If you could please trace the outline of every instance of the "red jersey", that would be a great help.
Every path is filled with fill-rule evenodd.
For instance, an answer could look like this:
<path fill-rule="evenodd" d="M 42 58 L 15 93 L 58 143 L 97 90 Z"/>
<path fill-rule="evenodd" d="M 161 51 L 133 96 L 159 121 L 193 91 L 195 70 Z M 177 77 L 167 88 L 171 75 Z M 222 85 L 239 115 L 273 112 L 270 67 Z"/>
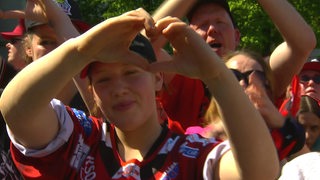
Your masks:
<path fill-rule="evenodd" d="M 65 108 L 60 102 L 55 100 L 51 103 L 56 111 L 60 124 L 61 129 L 55 140 L 54 140 L 45 148 L 41 150 L 26 149 L 15 141 L 11 134 L 14 145 L 10 146 L 14 162 L 25 178 L 26 179 L 109 179 L 210 179 L 213 175 L 214 166 L 223 154 L 230 148 L 227 142 L 220 143 L 214 139 L 206 139 L 196 134 L 188 135 L 175 134 L 164 126 L 161 134 L 150 149 L 143 161 L 135 159 L 126 162 L 122 160 L 117 150 L 116 141 L 116 134 L 113 126 L 102 122 L 102 121 L 93 117 L 88 117 L 81 111 L 69 108 Z"/>

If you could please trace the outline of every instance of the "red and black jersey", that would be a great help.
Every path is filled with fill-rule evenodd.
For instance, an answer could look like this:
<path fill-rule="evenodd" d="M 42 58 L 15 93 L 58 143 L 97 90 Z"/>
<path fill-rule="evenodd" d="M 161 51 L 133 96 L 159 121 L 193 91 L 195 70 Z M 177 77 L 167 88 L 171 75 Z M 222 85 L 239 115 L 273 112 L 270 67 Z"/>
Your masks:
<path fill-rule="evenodd" d="M 87 117 L 83 113 L 73 109 L 67 108 L 67 110 L 56 110 L 62 128 L 57 138 L 64 139 L 63 134 L 69 130 L 71 134 L 62 144 L 59 140 L 49 144 L 50 150 L 48 151 L 32 152 L 35 150 L 26 150 L 31 152 L 26 154 L 16 141 L 11 147 L 14 162 L 23 175 L 27 179 L 110 179 L 202 179 L 211 177 L 216 163 L 223 154 L 230 148 L 227 142 L 220 143 L 214 139 L 207 139 L 195 134 L 189 135 L 176 134 L 164 126 L 161 134 L 149 151 L 143 161 L 135 159 L 126 162 L 122 160 L 117 150 L 115 129 L 112 125 L 104 123 L 99 119 L 92 117 Z M 71 121 L 72 126 L 68 125 L 68 121 Z"/>

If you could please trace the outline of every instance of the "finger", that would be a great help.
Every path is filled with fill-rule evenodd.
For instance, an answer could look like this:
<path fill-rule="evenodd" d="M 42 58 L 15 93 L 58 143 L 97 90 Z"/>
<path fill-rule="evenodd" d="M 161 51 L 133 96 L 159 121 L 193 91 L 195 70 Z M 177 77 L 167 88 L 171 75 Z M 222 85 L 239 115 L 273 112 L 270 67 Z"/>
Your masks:
<path fill-rule="evenodd" d="M 254 86 L 257 90 L 258 91 L 265 94 L 264 91 L 265 93 L 265 88 L 263 83 L 259 77 L 256 72 L 252 72 L 254 73 L 250 74 L 248 80 L 249 80 L 249 84 L 255 85 Z"/>
<path fill-rule="evenodd" d="M 128 49 L 133 39 L 136 35 L 143 27 L 144 19 L 140 17 L 132 17 L 126 16 L 128 17 L 116 18 L 107 20 L 95 26 L 79 37 L 81 38 L 82 43 L 78 45 L 78 49 L 84 53 L 92 56 L 98 53 L 101 49 L 107 47 L 105 46 L 110 46 L 110 48 L 118 48 Z"/>
<path fill-rule="evenodd" d="M 151 15 L 146 11 L 142 8 L 138 8 L 138 9 L 131 11 L 128 12 L 123 15 L 127 16 L 142 17 L 145 19 L 144 26 L 145 30 L 148 32 L 153 31 L 155 28 L 155 23 Z"/>

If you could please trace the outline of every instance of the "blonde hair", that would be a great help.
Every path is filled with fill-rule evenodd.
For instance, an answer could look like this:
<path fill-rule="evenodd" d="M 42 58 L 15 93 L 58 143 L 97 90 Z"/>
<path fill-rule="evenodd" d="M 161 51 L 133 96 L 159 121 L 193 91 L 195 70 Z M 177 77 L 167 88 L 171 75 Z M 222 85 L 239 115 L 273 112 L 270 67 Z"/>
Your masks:
<path fill-rule="evenodd" d="M 27 49 L 31 48 L 32 36 L 32 34 L 28 34 L 28 32 L 24 37 L 22 41 L 23 50 L 22 51 L 24 52 L 23 55 L 22 55 L 26 63 L 29 64 L 33 62 L 33 58 L 26 53 L 26 49 Z"/>
<path fill-rule="evenodd" d="M 220 116 L 217 103 L 214 98 L 211 98 L 209 106 L 204 116 L 204 126 L 221 121 L 221 116 Z"/>

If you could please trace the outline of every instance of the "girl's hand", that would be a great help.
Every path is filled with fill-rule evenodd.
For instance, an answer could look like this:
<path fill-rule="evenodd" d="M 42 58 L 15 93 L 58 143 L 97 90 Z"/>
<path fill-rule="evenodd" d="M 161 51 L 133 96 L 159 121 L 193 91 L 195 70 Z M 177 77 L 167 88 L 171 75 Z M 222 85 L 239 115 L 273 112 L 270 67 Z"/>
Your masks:
<path fill-rule="evenodd" d="M 216 67 L 217 63 L 223 64 L 222 61 L 215 61 L 220 59 L 204 41 L 204 40 L 199 37 L 188 25 L 177 18 L 171 17 L 167 17 L 158 21 L 156 24 L 157 35 L 153 34 L 150 39 L 156 39 L 156 36 L 164 35 L 172 45 L 174 49 L 174 54 L 171 60 L 163 62 L 157 62 L 150 65 L 150 71 L 173 72 L 178 73 L 189 77 L 198 78 L 204 81 L 207 79 L 210 79 L 216 76 L 215 65 Z"/>
<path fill-rule="evenodd" d="M 134 64 L 144 67 L 148 64 L 146 60 L 137 54 L 129 50 L 129 46 L 137 34 L 143 29 L 149 32 L 151 32 L 153 28 L 154 24 L 153 20 L 149 14 L 144 10 L 140 8 L 141 9 L 134 10 L 117 17 L 111 18 L 95 26 L 79 37 L 75 38 L 77 49 L 81 55 L 87 57 L 86 59 L 91 59 L 94 61 L 99 61 L 108 63 L 115 62 L 122 62 Z"/>

